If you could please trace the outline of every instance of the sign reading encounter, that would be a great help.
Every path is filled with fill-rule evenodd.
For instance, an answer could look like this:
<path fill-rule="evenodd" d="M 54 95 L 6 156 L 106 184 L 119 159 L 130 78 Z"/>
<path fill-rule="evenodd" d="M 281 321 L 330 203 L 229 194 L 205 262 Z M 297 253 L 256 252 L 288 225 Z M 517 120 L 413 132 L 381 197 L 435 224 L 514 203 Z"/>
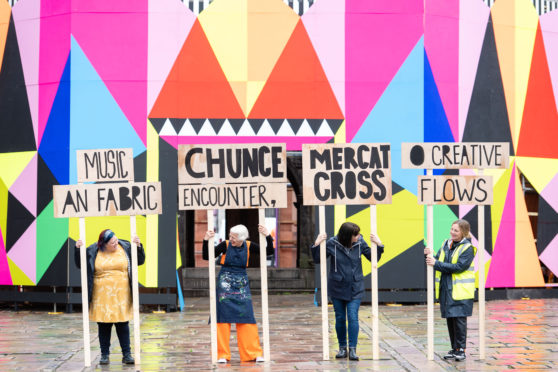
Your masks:
<path fill-rule="evenodd" d="M 387 204 L 391 203 L 392 193 L 391 177 L 390 144 L 304 144 L 302 148 L 303 164 L 303 197 L 305 205 L 333 205 L 337 204 L 354 205 Z"/>
<path fill-rule="evenodd" d="M 287 206 L 286 199 L 287 182 L 286 169 L 286 148 L 284 144 L 230 144 L 226 145 L 178 145 L 178 194 L 179 210 L 200 209 L 258 208 L 283 208 Z"/>
<path fill-rule="evenodd" d="M 133 150 L 130 148 L 122 149 L 109 149 L 87 150 L 76 150 L 77 160 L 77 173 L 78 183 L 82 183 L 102 181 L 127 181 L 134 182 Z"/>
<path fill-rule="evenodd" d="M 418 204 L 424 204 L 431 205 L 435 204 L 464 205 L 491 205 L 493 202 L 493 187 L 492 176 L 418 176 Z"/>

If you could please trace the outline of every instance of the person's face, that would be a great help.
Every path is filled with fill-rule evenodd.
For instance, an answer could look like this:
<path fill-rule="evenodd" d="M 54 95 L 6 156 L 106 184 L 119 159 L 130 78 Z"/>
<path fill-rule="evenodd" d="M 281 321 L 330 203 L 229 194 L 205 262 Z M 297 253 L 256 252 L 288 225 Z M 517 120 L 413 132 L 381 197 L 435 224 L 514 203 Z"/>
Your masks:
<path fill-rule="evenodd" d="M 111 251 L 115 251 L 117 248 L 118 242 L 118 238 L 115 236 L 114 236 L 108 241 L 105 246 L 107 250 Z"/>
<path fill-rule="evenodd" d="M 459 241 L 463 239 L 463 234 L 457 224 L 454 224 L 451 226 L 450 233 L 452 240 L 457 241 Z"/>
<path fill-rule="evenodd" d="M 237 233 L 229 233 L 229 240 L 233 246 L 238 247 L 242 245 L 243 241 L 240 239 L 239 238 Z"/>
<path fill-rule="evenodd" d="M 352 236 L 351 242 L 353 243 L 357 242 L 360 236 L 360 233 L 356 233 L 356 234 Z"/>

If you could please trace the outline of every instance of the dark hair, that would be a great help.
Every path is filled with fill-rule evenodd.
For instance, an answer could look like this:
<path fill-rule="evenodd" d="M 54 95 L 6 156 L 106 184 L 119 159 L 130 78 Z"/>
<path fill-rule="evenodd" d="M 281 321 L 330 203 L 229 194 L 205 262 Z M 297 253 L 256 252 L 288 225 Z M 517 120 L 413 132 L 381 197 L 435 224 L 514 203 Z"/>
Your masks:
<path fill-rule="evenodd" d="M 100 234 L 98 239 L 97 246 L 99 249 L 104 250 L 104 247 L 107 242 L 114 236 L 114 233 L 109 229 L 104 229 L 106 230 L 102 230 Z"/>
<path fill-rule="evenodd" d="M 352 237 L 358 235 L 360 232 L 360 227 L 352 222 L 344 222 L 341 226 L 337 235 L 338 242 L 344 246 L 348 248 L 352 248 Z"/>

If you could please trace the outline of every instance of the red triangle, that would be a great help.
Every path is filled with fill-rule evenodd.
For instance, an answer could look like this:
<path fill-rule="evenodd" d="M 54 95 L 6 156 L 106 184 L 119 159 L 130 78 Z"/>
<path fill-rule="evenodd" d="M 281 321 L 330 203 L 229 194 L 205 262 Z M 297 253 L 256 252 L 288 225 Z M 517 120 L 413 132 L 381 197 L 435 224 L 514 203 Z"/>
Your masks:
<path fill-rule="evenodd" d="M 517 156 L 522 156 L 546 158 L 558 158 L 558 148 L 555 141 L 558 137 L 558 113 L 554 97 L 553 90 L 544 45 L 540 24 L 539 23 L 537 30 L 525 104 L 517 151 Z"/>
<path fill-rule="evenodd" d="M 245 118 L 244 114 L 220 65 L 198 20 L 196 20 L 170 72 L 149 116 L 153 118 Z"/>
<path fill-rule="evenodd" d="M 300 19 L 293 32 L 249 115 L 249 118 L 288 118 L 343 119 L 343 115 L 335 96 L 303 24 Z"/>

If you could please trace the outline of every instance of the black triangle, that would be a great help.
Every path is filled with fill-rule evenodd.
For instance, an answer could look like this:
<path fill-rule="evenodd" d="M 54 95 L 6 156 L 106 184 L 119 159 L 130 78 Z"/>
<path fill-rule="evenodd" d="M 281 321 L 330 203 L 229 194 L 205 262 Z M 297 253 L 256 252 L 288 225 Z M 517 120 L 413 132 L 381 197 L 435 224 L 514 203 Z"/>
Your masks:
<path fill-rule="evenodd" d="M 225 119 L 208 119 L 214 130 L 216 134 L 218 134 L 222 127 L 224 123 Z"/>
<path fill-rule="evenodd" d="M 277 134 L 280 129 L 281 126 L 285 120 L 283 119 L 268 119 L 268 121 L 271 127 L 275 134 Z"/>
<path fill-rule="evenodd" d="M 205 119 L 189 119 L 190 122 L 197 135 L 205 122 Z"/>
<path fill-rule="evenodd" d="M 147 151 L 145 151 L 138 155 L 134 158 L 134 181 L 137 182 L 146 182 L 146 164 L 147 158 L 146 160 Z"/>
<path fill-rule="evenodd" d="M 484 226 L 485 240 L 484 245 L 485 249 L 488 253 L 492 254 L 493 249 L 492 244 L 492 232 L 491 213 L 491 209 L 489 206 L 485 206 L 484 211 L 485 211 L 484 216 L 485 222 Z M 462 219 L 463 219 L 469 222 L 471 229 L 471 234 L 478 239 L 478 206 L 474 206 Z"/>
<path fill-rule="evenodd" d="M 287 119 L 287 120 L 291 127 L 294 133 L 296 134 L 299 130 L 304 120 L 305 119 Z"/>
<path fill-rule="evenodd" d="M 405 189 L 392 180 L 392 196 L 404 190 Z"/>
<path fill-rule="evenodd" d="M 346 218 L 348 218 L 364 210 L 370 206 L 368 205 L 346 205 Z"/>
<path fill-rule="evenodd" d="M 514 152 L 503 85 L 495 40 L 492 18 L 490 15 L 486 30 L 471 99 L 462 141 L 465 142 L 508 142 L 510 147 L 510 155 L 514 155 Z"/>
<path fill-rule="evenodd" d="M 40 154 L 38 152 L 37 173 L 37 215 L 38 217 L 43 210 L 53 199 L 53 185 L 58 185 L 59 183 L 50 170 Z"/>
<path fill-rule="evenodd" d="M 6 233 L 6 252 L 8 252 L 17 241 L 25 232 L 35 219 L 35 217 L 22 205 L 20 201 L 9 192 L 8 193 L 8 201 Z"/>
<path fill-rule="evenodd" d="M 421 240 L 397 256 L 381 266 L 378 270 L 378 287 L 384 289 L 404 288 L 413 289 L 422 289 L 426 288 L 426 275 L 424 251 L 424 242 Z M 382 264 L 382 258 L 378 262 Z"/>
<path fill-rule="evenodd" d="M 540 256 L 546 248 L 556 236 L 558 233 L 558 212 L 545 200 L 543 196 L 539 195 L 538 215 L 537 230 L 537 251 Z M 558 273 L 553 273 L 557 275 Z"/>
<path fill-rule="evenodd" d="M 336 134 L 337 132 L 344 120 L 342 119 L 328 119 L 326 120 L 330 127 L 333 133 Z"/>
<path fill-rule="evenodd" d="M 66 286 L 68 269 L 77 271 L 79 279 L 79 272 L 73 260 L 68 263 L 68 249 L 67 245 L 68 239 L 66 239 L 60 248 L 54 259 L 51 262 L 49 266 L 37 284 L 39 286 Z M 74 251 L 74 246 L 70 245 L 70 251 Z M 80 286 L 80 280 L 76 285 Z M 71 255 L 73 258 L 73 253 Z"/>
<path fill-rule="evenodd" d="M 156 131 L 159 134 L 167 119 L 165 118 L 150 118 L 149 120 Z"/>
<path fill-rule="evenodd" d="M 177 135 L 179 133 L 183 126 L 186 121 L 186 119 L 176 118 L 169 118 L 169 120 L 174 129 Z"/>
<path fill-rule="evenodd" d="M 37 149 L 36 146 L 26 87 L 13 17 L 10 16 L 9 24 L 0 72 L 0 152 L 4 153 L 10 152 L 33 151 Z"/>
<path fill-rule="evenodd" d="M 265 119 L 248 119 L 249 123 L 256 134 L 257 134 L 263 124 L 264 120 Z"/>
<path fill-rule="evenodd" d="M 323 119 L 307 119 L 307 121 L 309 124 L 309 125 L 314 133 L 315 134 L 317 133 L 323 122 Z"/>
<path fill-rule="evenodd" d="M 229 122 L 235 133 L 235 134 L 239 134 L 238 133 L 245 121 L 245 119 L 229 119 Z"/>

